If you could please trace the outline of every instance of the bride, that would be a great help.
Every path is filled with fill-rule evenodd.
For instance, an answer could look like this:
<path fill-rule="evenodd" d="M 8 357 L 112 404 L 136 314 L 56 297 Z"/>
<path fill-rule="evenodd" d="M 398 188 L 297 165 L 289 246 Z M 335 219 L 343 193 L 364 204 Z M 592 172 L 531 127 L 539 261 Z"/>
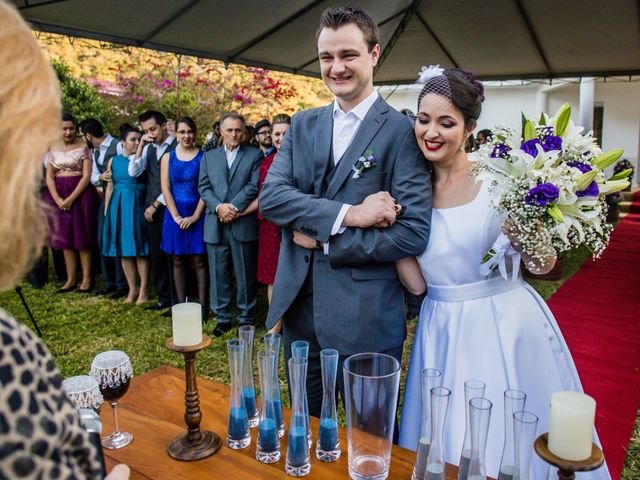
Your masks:
<path fill-rule="evenodd" d="M 487 475 L 497 478 L 504 439 L 503 392 L 508 389 L 523 390 L 527 395 L 525 408 L 539 417 L 538 434 L 548 431 L 551 393 L 560 390 L 583 390 L 575 366 L 555 319 L 542 298 L 519 276 L 505 281 L 497 270 L 484 276 L 479 268 L 483 257 L 503 231 L 516 251 L 520 249 L 517 234 L 499 219 L 490 205 L 488 185 L 478 181 L 471 174 L 471 163 L 464 150 L 465 141 L 473 132 L 482 107 L 483 87 L 470 73 L 455 69 L 445 70 L 432 67 L 424 69 L 419 83 L 424 84 L 418 100 L 415 133 L 418 144 L 433 170 L 433 206 L 431 236 L 426 250 L 421 256 L 396 262 L 400 279 L 411 292 L 420 293 L 427 288 L 428 294 L 423 303 L 410 361 L 401 420 L 399 444 L 403 447 L 416 450 L 421 422 L 421 369 L 434 368 L 442 371 L 441 384 L 452 390 L 445 428 L 445 461 L 457 465 L 461 454 L 465 427 L 464 382 L 470 378 L 486 383 L 485 397 L 493 403 L 486 453 Z M 536 264 L 522 252 L 525 268 L 535 274 L 546 273 L 554 266 L 555 258 Z M 533 453 L 532 479 L 546 478 L 548 467 Z M 588 478 L 610 479 L 606 466 L 590 474 Z"/>

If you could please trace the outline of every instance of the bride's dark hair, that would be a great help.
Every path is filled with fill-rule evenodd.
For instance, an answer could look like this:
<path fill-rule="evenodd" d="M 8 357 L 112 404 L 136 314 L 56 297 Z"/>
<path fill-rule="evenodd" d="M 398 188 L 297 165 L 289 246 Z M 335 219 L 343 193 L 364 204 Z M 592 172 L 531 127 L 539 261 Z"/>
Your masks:
<path fill-rule="evenodd" d="M 482 108 L 482 103 L 484 100 L 484 88 L 481 82 L 477 80 L 472 72 L 460 69 L 445 69 L 443 73 L 449 86 L 449 91 L 446 95 L 459 110 L 463 115 L 465 122 L 465 127 L 468 128 L 479 118 Z M 418 108 L 422 99 L 426 94 L 433 93 L 443 95 L 442 82 L 442 77 L 435 76 L 429 79 L 424 85 L 419 95 Z"/>

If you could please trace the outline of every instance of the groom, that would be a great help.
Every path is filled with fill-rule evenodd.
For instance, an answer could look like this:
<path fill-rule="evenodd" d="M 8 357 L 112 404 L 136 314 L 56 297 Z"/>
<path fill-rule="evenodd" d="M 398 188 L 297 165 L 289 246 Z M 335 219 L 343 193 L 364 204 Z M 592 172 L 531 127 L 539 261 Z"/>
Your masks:
<path fill-rule="evenodd" d="M 258 203 L 265 218 L 282 227 L 282 243 L 272 299 L 267 320 L 268 329 L 283 319 L 285 359 L 291 356 L 290 344 L 296 340 L 306 340 L 310 343 L 307 388 L 310 415 L 319 416 L 322 402 L 320 349 L 336 348 L 340 354 L 337 387 L 343 392 L 342 363 L 347 356 L 361 352 L 379 352 L 391 355 L 400 361 L 406 332 L 403 289 L 396 275 L 394 260 L 419 255 L 425 250 L 429 233 L 431 201 L 430 179 L 426 162 L 419 150 L 409 120 L 393 109 L 378 95 L 373 86 L 373 71 L 379 59 L 378 27 L 366 12 L 358 8 L 340 7 L 323 11 L 317 34 L 318 53 L 323 81 L 336 97 L 331 105 L 295 114 L 283 145 L 269 171 Z"/>

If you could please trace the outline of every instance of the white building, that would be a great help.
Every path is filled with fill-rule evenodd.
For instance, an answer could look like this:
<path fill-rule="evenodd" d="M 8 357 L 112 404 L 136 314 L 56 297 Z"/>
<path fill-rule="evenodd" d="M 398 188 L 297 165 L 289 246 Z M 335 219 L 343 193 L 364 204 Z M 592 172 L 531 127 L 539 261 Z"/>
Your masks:
<path fill-rule="evenodd" d="M 640 156 L 640 77 L 612 77 L 605 79 L 572 79 L 554 80 L 551 84 L 531 81 L 518 81 L 486 82 L 485 87 L 485 100 L 477 130 L 491 127 L 499 123 L 503 123 L 519 129 L 521 125 L 521 111 L 529 118 L 538 118 L 542 110 L 553 115 L 559 107 L 566 102 L 572 106 L 572 121 L 577 125 L 588 125 L 590 119 L 597 136 L 601 135 L 599 142 L 604 150 L 608 150 L 621 148 L 625 152 L 623 156 L 634 164 L 635 168 L 634 186 L 638 184 L 639 177 L 638 160 Z M 415 112 L 417 97 L 416 85 L 410 86 L 384 86 L 379 88 L 380 94 L 396 109 L 408 108 Z M 581 90 L 583 107 L 581 112 Z"/>

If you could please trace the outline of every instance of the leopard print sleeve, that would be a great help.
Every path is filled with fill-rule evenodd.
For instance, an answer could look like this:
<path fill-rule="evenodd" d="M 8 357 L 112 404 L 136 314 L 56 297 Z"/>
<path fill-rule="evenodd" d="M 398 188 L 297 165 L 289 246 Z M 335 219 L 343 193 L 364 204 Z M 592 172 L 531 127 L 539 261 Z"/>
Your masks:
<path fill-rule="evenodd" d="M 81 425 L 77 413 L 62 389 L 61 376 L 47 348 L 31 331 L 0 309 L 0 480 L 17 478 L 26 479 L 100 479 L 100 468 L 95 447 L 90 443 L 88 435 Z"/>

